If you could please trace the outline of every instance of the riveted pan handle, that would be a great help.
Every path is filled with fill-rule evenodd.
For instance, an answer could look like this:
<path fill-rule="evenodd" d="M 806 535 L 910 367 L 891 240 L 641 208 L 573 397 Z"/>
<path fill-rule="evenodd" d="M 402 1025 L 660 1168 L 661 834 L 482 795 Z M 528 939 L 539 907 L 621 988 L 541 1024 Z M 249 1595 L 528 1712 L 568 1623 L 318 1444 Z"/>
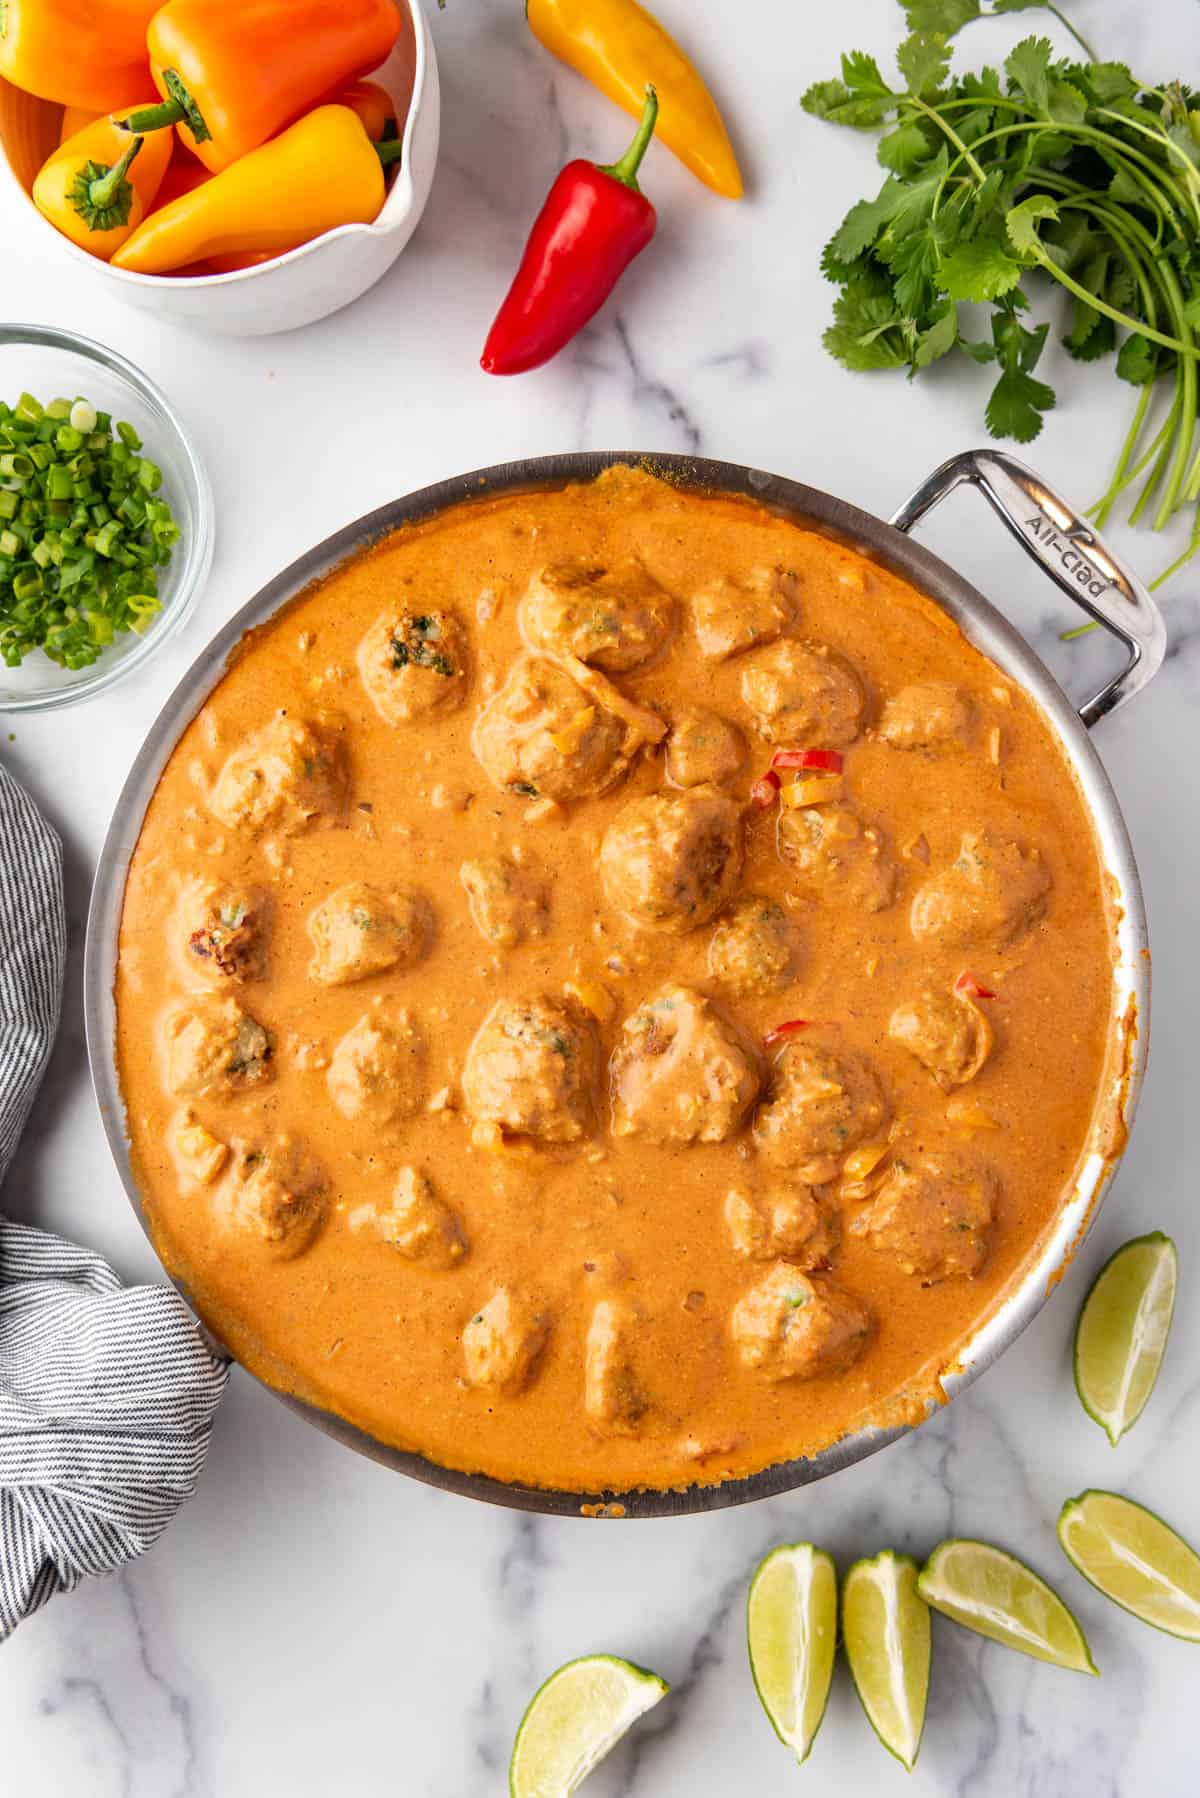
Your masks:
<path fill-rule="evenodd" d="M 994 450 L 976 450 L 951 458 L 933 473 L 891 518 L 892 525 L 906 533 L 930 510 L 963 482 L 979 488 L 1023 547 L 1079 606 L 1124 644 L 1130 655 L 1123 669 L 1079 708 L 1081 719 L 1089 728 L 1145 687 L 1160 667 L 1166 648 L 1165 629 L 1159 609 L 1146 587 L 1113 555 L 1096 532 L 1031 470 L 1009 455 Z"/>

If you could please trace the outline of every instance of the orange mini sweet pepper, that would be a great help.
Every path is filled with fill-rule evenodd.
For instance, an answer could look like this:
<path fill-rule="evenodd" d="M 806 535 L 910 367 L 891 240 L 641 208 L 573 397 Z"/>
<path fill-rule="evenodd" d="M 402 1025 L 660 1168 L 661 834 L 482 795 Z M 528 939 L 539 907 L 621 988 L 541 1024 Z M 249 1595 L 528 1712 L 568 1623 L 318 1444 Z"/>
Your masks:
<path fill-rule="evenodd" d="M 89 109 L 94 114 L 111 112 L 132 93 L 149 90 L 147 27 L 156 9 L 156 0 L 4 0 L 0 7 L 0 77 L 26 92 L 62 105 Z"/>
<path fill-rule="evenodd" d="M 399 153 L 399 144 L 372 144 L 357 116 L 347 107 L 329 104 L 311 112 L 280 135 L 147 218 L 112 258 L 114 266 L 145 274 L 171 273 L 199 262 L 256 252 L 281 252 L 345 224 L 372 222 L 385 200 L 384 166 Z"/>
<path fill-rule="evenodd" d="M 220 172 L 385 60 L 396 39 L 400 22 L 394 0 L 244 0 L 236 6 L 205 0 L 168 0 L 152 17 L 146 37 L 152 76 L 164 103 L 128 120 L 129 128 L 139 133 L 176 123 L 183 141 L 212 172 Z"/>
<path fill-rule="evenodd" d="M 36 176 L 31 194 L 40 212 L 69 239 L 101 260 L 108 260 L 141 223 L 156 197 L 171 157 L 172 142 L 169 136 L 133 138 L 108 114 L 87 125 L 55 150 Z"/>

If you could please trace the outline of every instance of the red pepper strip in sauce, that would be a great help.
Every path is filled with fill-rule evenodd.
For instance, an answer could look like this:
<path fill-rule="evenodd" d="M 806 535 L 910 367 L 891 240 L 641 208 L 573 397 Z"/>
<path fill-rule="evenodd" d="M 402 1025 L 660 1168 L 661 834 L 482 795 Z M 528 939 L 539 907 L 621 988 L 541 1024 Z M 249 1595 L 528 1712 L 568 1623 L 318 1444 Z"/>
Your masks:
<path fill-rule="evenodd" d="M 750 803 L 758 809 L 767 810 L 773 805 L 781 789 L 782 783 L 778 774 L 773 769 L 754 782 L 750 790 Z"/>
<path fill-rule="evenodd" d="M 774 753 L 771 763 L 771 769 L 823 771 L 836 774 L 843 772 L 844 756 L 836 750 L 812 749 L 779 749 Z"/>
<path fill-rule="evenodd" d="M 785 1021 L 766 1032 L 763 1038 L 763 1047 L 769 1049 L 776 1044 L 805 1029 L 811 1027 L 811 1020 L 797 1018 Z"/>
<path fill-rule="evenodd" d="M 965 971 L 956 978 L 954 985 L 955 992 L 968 998 L 990 1000 L 998 997 L 996 992 L 981 985 L 969 971 Z"/>
<path fill-rule="evenodd" d="M 582 159 L 573 160 L 560 172 L 532 229 L 516 276 L 491 328 L 480 361 L 485 372 L 510 376 L 542 365 L 558 353 L 597 312 L 630 262 L 648 245 L 656 229 L 656 210 L 637 185 L 637 172 L 654 131 L 659 106 L 654 88 L 647 86 L 644 112 L 632 145 L 618 163 L 604 167 Z"/>

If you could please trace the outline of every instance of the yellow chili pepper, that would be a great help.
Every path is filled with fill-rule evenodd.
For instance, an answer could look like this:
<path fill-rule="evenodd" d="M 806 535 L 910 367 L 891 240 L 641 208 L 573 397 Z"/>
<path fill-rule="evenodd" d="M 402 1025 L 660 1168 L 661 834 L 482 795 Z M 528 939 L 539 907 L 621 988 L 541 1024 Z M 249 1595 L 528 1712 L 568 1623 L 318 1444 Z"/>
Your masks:
<path fill-rule="evenodd" d="M 40 211 L 66 237 L 101 260 L 110 260 L 137 228 L 154 202 L 171 156 L 172 146 L 168 133 L 146 138 L 132 137 L 107 114 L 78 131 L 52 154 L 35 178 L 31 196 Z"/>
<path fill-rule="evenodd" d="M 655 88 L 659 101 L 657 134 L 703 182 L 723 197 L 739 198 L 743 191 L 741 174 L 719 110 L 694 65 L 664 28 L 635 0 L 526 0 L 526 17 L 535 36 L 549 50 L 588 79 L 635 119 L 641 115 L 648 83 Z"/>
<path fill-rule="evenodd" d="M 154 275 L 182 269 L 198 261 L 255 252 L 281 252 L 345 224 L 372 222 L 385 198 L 384 164 L 391 146 L 373 146 L 357 116 L 345 106 L 327 105 L 314 111 L 278 136 L 147 218 L 112 259 L 115 267 Z"/>

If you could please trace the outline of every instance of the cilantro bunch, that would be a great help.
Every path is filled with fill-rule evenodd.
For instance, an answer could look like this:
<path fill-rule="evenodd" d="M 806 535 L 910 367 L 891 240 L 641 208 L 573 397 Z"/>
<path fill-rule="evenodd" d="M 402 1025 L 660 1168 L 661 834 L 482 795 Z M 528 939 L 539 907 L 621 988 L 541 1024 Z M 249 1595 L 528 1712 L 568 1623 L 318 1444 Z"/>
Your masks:
<path fill-rule="evenodd" d="M 1123 64 L 1099 61 L 1068 24 L 1088 60 L 1056 59 L 1048 40 L 1032 36 L 1016 46 L 1003 67 L 951 79 L 948 46 L 953 34 L 982 14 L 980 0 L 911 0 L 906 9 L 910 33 L 898 51 L 899 83 L 888 84 L 872 56 L 856 51 L 843 55 L 841 79 L 818 82 L 803 96 L 803 108 L 818 118 L 862 130 L 883 130 L 877 158 L 889 172 L 877 195 L 852 207 L 823 253 L 823 271 L 840 289 L 824 344 L 850 370 L 908 368 L 910 376 L 955 351 L 999 371 L 985 411 L 989 433 L 1027 443 L 1037 435 L 1056 395 L 1035 373 L 1050 326 L 1027 322 L 1031 290 L 1043 276 L 1068 293 L 1072 303 L 1063 343 L 1073 359 L 1087 364 L 1115 355 L 1115 373 L 1139 392 L 1108 490 L 1092 511 L 1101 526 L 1122 494 L 1141 481 L 1131 521 L 1152 508 L 1155 529 L 1200 500 L 1197 398 L 1200 351 L 1200 99 L 1177 82 L 1156 86 L 1139 82 Z M 991 306 L 989 335 L 967 338 L 961 303 Z M 1200 513 L 1197 508 L 1189 547 L 1156 586 L 1200 548 Z M 1023 11 L 1043 0 L 995 0 L 992 12 Z"/>

